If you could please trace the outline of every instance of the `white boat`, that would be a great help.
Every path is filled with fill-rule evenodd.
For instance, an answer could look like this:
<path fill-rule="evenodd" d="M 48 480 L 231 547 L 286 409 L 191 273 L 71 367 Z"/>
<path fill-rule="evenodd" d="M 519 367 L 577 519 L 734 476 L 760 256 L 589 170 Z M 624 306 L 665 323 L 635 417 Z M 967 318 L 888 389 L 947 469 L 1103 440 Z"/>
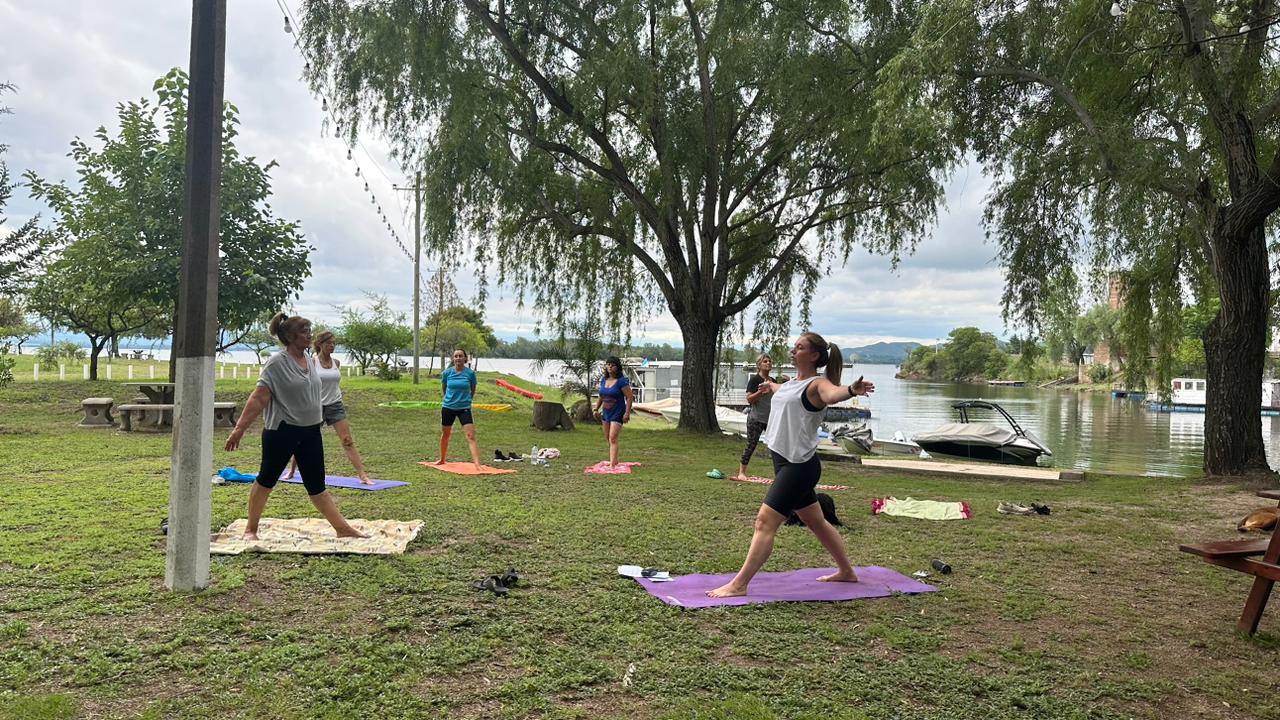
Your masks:
<path fill-rule="evenodd" d="M 717 422 L 722 430 L 728 432 L 745 436 L 747 432 L 747 413 L 716 405 L 715 409 Z M 651 408 L 657 406 L 662 417 L 670 422 L 678 423 L 680 416 L 680 401 L 669 398 L 664 400 L 645 404 Z M 633 411 L 640 410 L 644 412 L 639 405 L 633 404 Z"/>
<path fill-rule="evenodd" d="M 1022 428 L 1011 415 L 997 404 L 980 400 L 967 400 L 952 405 L 960 414 L 960 423 L 947 423 L 930 432 L 916 434 L 912 439 L 929 453 L 1011 464 L 1036 465 L 1039 458 L 1052 456 L 1052 452 L 1036 437 Z M 1006 428 L 983 422 L 970 422 L 967 414 L 970 409 L 994 410 L 1005 419 L 1010 427 Z"/>
<path fill-rule="evenodd" d="M 868 429 L 867 433 L 870 438 L 870 447 L 868 452 L 866 444 L 850 437 L 836 437 L 837 442 L 847 453 L 862 455 L 872 454 L 877 455 L 912 455 L 923 458 L 930 457 L 919 445 L 907 439 L 900 431 L 895 433 L 893 439 L 874 438 Z"/>

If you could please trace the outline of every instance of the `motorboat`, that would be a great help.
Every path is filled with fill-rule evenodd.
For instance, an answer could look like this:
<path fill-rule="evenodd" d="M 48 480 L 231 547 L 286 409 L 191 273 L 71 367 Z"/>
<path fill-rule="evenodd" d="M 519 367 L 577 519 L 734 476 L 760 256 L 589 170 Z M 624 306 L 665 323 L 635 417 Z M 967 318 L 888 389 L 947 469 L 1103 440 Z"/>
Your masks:
<path fill-rule="evenodd" d="M 952 407 L 958 411 L 960 422 L 945 424 L 932 431 L 914 435 L 911 439 L 928 453 L 1010 464 L 1036 465 L 1038 458 L 1052 456 L 1051 450 L 1032 434 L 1024 430 L 1010 414 L 997 404 L 981 400 L 968 400 L 955 403 Z M 1007 420 L 1008 428 L 985 422 L 970 422 L 969 412 L 974 409 L 994 411 Z"/>
<path fill-rule="evenodd" d="M 912 455 L 923 458 L 928 456 L 918 444 L 909 440 L 898 430 L 892 439 L 875 438 L 871 430 L 863 424 L 858 425 L 838 428 L 831 434 L 833 438 L 847 453 L 861 455 Z"/>
<path fill-rule="evenodd" d="M 716 420 L 722 431 L 737 434 L 744 436 L 747 434 L 747 413 L 718 405 L 715 408 Z M 633 411 L 639 411 L 649 415 L 655 408 L 663 418 L 674 423 L 678 423 L 680 418 L 681 406 L 678 400 L 668 399 L 647 404 L 643 410 L 637 403 L 632 406 Z"/>

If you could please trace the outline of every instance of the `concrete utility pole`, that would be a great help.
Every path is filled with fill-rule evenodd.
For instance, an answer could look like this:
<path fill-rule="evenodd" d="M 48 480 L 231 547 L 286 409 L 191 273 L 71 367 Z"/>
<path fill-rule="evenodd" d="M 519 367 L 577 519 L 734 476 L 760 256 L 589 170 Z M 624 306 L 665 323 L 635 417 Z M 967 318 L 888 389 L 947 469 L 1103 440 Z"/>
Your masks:
<path fill-rule="evenodd" d="M 201 590 L 209 585 L 213 399 L 219 263 L 220 196 L 226 16 L 226 0 L 193 0 L 185 173 L 182 261 L 173 352 L 176 359 L 174 428 L 172 438 L 169 520 L 167 539 L 165 586 L 174 591 Z"/>
<path fill-rule="evenodd" d="M 413 367 L 413 384 L 419 384 L 420 356 L 420 286 L 421 226 L 421 175 L 420 171 L 416 174 L 414 187 L 415 201 L 415 240 L 414 263 L 414 301 L 413 324 L 413 346 L 414 350 Z"/>

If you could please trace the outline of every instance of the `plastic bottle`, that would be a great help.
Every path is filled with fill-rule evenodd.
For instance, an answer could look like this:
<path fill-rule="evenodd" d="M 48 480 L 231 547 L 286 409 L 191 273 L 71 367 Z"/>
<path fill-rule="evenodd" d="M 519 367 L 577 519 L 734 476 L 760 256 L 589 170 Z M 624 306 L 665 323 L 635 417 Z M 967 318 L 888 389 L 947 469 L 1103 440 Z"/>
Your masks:
<path fill-rule="evenodd" d="M 945 575 L 951 574 L 952 570 L 951 566 L 947 563 L 939 559 L 934 559 L 930 562 L 933 568 Z"/>

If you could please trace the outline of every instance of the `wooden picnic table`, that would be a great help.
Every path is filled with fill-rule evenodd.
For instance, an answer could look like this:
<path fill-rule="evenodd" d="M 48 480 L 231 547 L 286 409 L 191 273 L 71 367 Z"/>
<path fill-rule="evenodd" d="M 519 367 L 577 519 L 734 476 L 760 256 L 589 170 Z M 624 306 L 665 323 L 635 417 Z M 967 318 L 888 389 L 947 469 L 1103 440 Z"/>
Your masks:
<path fill-rule="evenodd" d="M 125 386 L 133 386 L 138 388 L 148 399 L 148 403 L 153 404 L 173 404 L 175 392 L 175 383 L 163 382 L 147 381 L 149 382 L 134 382 L 124 383 Z"/>
<path fill-rule="evenodd" d="M 1275 582 L 1280 580 L 1280 526 L 1266 539 L 1226 541 L 1181 545 L 1179 550 L 1200 556 L 1208 563 L 1228 568 L 1254 576 L 1254 581 L 1236 628 L 1251 635 L 1255 633 Z M 1280 489 L 1257 492 L 1259 497 L 1280 501 Z"/>

